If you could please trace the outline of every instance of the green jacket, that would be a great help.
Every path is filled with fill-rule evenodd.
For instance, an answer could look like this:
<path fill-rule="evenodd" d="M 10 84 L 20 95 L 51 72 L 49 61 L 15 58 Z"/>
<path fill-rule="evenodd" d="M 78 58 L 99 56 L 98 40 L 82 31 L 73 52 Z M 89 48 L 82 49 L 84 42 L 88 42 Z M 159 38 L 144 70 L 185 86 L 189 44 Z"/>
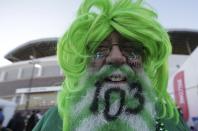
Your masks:
<path fill-rule="evenodd" d="M 45 114 L 42 119 L 41 119 L 33 130 L 34 131 L 62 131 L 62 120 L 59 115 L 58 112 L 58 108 L 56 107 L 52 107 L 54 108 L 49 109 Z M 180 121 L 177 125 L 174 120 L 169 119 L 167 120 L 161 120 L 164 124 L 165 125 L 165 129 L 167 129 L 169 131 L 189 131 L 189 129 L 185 123 L 181 118 Z"/>

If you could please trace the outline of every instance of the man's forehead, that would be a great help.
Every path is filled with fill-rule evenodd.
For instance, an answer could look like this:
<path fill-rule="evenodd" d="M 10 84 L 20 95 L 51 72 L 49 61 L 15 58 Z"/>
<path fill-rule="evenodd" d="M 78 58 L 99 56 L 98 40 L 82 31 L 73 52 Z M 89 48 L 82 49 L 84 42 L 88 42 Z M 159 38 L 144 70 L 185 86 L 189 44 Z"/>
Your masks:
<path fill-rule="evenodd" d="M 115 31 L 112 32 L 106 37 L 104 41 L 109 41 L 116 40 L 120 40 L 125 39 L 121 34 Z"/>
<path fill-rule="evenodd" d="M 102 41 L 100 45 L 109 45 L 110 43 L 119 44 L 131 44 L 131 42 L 138 43 L 134 38 L 134 40 L 128 39 L 122 35 L 118 32 L 116 31 L 111 32 L 103 41 Z"/>
<path fill-rule="evenodd" d="M 115 31 L 114 31 L 112 32 L 105 38 L 101 44 L 108 44 L 108 42 L 114 43 L 112 42 L 121 42 L 130 41 L 127 39 L 119 33 Z"/>

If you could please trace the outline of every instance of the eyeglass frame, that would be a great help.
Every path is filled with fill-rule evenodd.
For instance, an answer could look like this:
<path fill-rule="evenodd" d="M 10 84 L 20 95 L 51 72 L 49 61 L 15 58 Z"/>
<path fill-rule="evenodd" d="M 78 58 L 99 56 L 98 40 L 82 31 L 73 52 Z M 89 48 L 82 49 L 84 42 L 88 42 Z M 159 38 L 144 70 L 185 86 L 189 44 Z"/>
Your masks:
<path fill-rule="evenodd" d="M 126 43 L 131 43 L 127 45 L 131 45 L 133 46 L 128 46 L 126 47 L 130 47 L 133 51 L 129 52 L 126 52 L 125 49 L 128 49 L 122 45 L 124 44 L 115 43 L 109 44 L 105 46 L 103 45 L 104 46 L 99 45 L 98 47 L 91 56 L 96 60 L 98 59 L 102 59 L 107 57 L 110 53 L 112 49 L 112 47 L 116 45 L 117 46 L 119 46 L 119 48 L 123 56 L 125 56 L 128 60 L 133 59 L 137 59 L 142 58 L 140 59 L 144 58 L 144 48 L 141 44 L 140 46 L 140 43 L 136 44 L 131 44 L 134 43 L 133 41 L 131 42 L 132 41 Z M 103 53 L 102 56 L 98 56 L 96 55 L 101 55 L 96 53 L 101 53 L 102 51 L 100 52 L 96 50 L 100 49 L 102 48 L 105 48 L 106 49 L 106 53 Z M 130 56 L 129 53 L 132 53 Z M 137 52 L 139 53 L 134 53 Z M 135 43 L 137 43 L 136 41 Z M 133 50 L 137 50 L 135 51 Z"/>

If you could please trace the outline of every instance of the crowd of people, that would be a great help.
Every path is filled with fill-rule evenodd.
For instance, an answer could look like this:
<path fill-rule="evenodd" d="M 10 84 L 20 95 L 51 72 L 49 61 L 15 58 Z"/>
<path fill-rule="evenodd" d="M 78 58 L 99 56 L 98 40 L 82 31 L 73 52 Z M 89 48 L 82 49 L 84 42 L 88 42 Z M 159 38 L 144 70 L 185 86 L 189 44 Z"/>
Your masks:
<path fill-rule="evenodd" d="M 15 113 L 8 123 L 7 126 L 3 127 L 2 124 L 3 126 L 4 117 L 2 109 L 0 109 L 0 131 L 32 131 L 32 130 L 37 123 L 42 117 L 42 113 L 41 112 L 37 110 L 29 111 L 16 111 Z"/>

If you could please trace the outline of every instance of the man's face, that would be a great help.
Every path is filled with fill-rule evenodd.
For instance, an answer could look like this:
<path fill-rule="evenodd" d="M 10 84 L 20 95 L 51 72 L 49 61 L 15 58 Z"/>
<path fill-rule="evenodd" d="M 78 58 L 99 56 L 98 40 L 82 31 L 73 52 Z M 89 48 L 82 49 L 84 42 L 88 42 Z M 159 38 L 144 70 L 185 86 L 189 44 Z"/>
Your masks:
<path fill-rule="evenodd" d="M 129 131 L 133 130 L 146 131 L 154 130 L 155 125 L 154 124 L 155 110 L 153 102 L 154 94 L 153 94 L 149 83 L 147 77 L 144 76 L 142 65 L 142 58 L 143 50 L 142 46 L 138 42 L 132 41 L 125 39 L 117 32 L 113 32 L 102 42 L 96 50 L 88 68 L 87 75 L 83 76 L 79 84 L 79 88 L 83 89 L 73 100 L 71 107 L 71 111 L 72 125 L 71 130 L 82 131 L 110 131 L 122 130 Z"/>
<path fill-rule="evenodd" d="M 91 68 L 95 71 L 97 71 L 101 68 L 106 65 L 121 66 L 125 64 L 126 64 L 135 70 L 142 68 L 142 61 L 143 49 L 141 45 L 141 44 L 136 41 L 130 41 L 121 36 L 120 34 L 116 32 L 112 32 L 99 46 L 96 50 L 93 59 L 92 57 L 90 68 Z"/>

